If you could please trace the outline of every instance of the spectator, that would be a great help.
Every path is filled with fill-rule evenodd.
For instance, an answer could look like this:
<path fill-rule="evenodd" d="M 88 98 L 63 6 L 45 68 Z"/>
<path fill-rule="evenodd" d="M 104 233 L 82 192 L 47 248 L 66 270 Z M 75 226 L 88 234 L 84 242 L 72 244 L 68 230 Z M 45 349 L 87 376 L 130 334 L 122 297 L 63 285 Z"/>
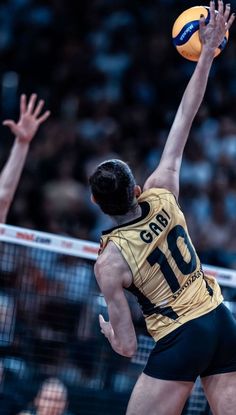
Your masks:
<path fill-rule="evenodd" d="M 49 378 L 44 381 L 41 386 L 35 398 L 31 409 L 23 411 L 18 415 L 73 415 L 67 411 L 68 403 L 68 394 L 67 389 L 63 383 L 59 379 L 55 378 Z"/>

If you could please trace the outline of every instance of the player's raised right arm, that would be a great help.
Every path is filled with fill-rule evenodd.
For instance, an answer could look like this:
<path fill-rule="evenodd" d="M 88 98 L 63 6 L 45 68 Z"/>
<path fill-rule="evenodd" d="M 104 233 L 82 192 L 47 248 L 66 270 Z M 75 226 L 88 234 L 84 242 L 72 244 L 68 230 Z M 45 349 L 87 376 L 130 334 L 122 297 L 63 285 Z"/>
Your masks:
<path fill-rule="evenodd" d="M 214 57 L 215 50 L 218 46 L 222 42 L 226 32 L 232 24 L 235 17 L 233 13 L 230 17 L 230 5 L 226 4 L 225 11 L 223 2 L 219 0 L 218 5 L 218 14 L 215 13 L 215 3 L 210 1 L 210 21 L 208 25 L 205 25 L 205 19 L 201 16 L 200 23 L 200 36 L 202 44 L 202 51 L 200 57 L 193 74 L 188 84 L 184 93 L 169 134 L 163 152 L 159 165 L 147 180 L 144 186 L 144 190 L 153 187 L 165 188 L 174 193 L 177 198 L 179 193 L 179 176 L 184 148 L 186 143 L 193 120 L 199 108 L 204 96 L 210 71 Z"/>

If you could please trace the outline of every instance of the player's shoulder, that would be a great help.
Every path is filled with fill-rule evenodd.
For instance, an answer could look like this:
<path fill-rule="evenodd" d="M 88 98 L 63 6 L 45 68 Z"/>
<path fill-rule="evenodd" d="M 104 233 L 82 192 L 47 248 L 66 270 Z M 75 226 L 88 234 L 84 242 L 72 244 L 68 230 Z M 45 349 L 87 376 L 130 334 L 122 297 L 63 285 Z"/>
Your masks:
<path fill-rule="evenodd" d="M 98 257 L 95 264 L 95 269 L 99 269 L 101 267 L 107 266 L 111 267 L 113 263 L 113 265 L 114 265 L 118 263 L 119 264 L 122 259 L 122 256 L 119 249 L 118 248 L 112 241 L 109 241 L 106 246 L 104 250 L 102 252 Z"/>
<path fill-rule="evenodd" d="M 98 257 L 94 267 L 95 275 L 97 279 L 106 278 L 107 274 L 110 279 L 112 275 L 117 281 L 118 278 L 125 283 L 125 281 L 130 280 L 130 270 L 125 260 L 118 247 L 111 241 L 109 241 L 102 253 Z"/>
<path fill-rule="evenodd" d="M 140 202 L 147 201 L 154 199 L 161 198 L 159 199 L 165 198 L 176 199 L 174 194 L 169 190 L 165 188 L 160 188 L 150 187 L 152 188 L 145 189 L 141 194 L 139 197 L 138 201 Z"/>

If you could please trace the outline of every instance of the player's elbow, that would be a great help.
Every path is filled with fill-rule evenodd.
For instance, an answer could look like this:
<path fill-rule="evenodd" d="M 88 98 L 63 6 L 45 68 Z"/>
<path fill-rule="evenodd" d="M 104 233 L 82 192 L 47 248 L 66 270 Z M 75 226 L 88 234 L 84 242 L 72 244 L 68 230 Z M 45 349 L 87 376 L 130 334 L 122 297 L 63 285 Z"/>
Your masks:
<path fill-rule="evenodd" d="M 11 198 L 5 195 L 1 195 L 0 193 L 0 223 L 4 223 L 6 219 L 7 214 L 11 204 Z"/>
<path fill-rule="evenodd" d="M 128 344 L 124 347 L 123 348 L 122 354 L 126 357 L 129 357 L 130 358 L 134 356 L 137 350 L 137 342 L 135 338 L 133 341 L 129 342 L 129 344 Z"/>
<path fill-rule="evenodd" d="M 128 349 L 123 355 L 126 357 L 131 358 L 135 355 L 136 351 L 136 349 Z"/>
<path fill-rule="evenodd" d="M 4 207 L 10 205 L 10 204 L 12 200 L 12 194 L 6 189 L 1 189 L 0 192 L 0 204 L 1 208 L 2 206 Z"/>

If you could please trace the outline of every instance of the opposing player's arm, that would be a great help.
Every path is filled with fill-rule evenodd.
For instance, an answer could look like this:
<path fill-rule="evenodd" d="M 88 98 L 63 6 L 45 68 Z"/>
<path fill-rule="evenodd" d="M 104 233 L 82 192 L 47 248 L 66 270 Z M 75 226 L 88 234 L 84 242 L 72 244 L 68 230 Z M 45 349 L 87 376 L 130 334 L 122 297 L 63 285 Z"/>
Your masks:
<path fill-rule="evenodd" d="M 37 96 L 36 94 L 32 94 L 27 105 L 26 100 L 26 96 L 22 94 L 20 105 L 20 117 L 18 122 L 16 123 L 12 120 L 4 120 L 3 125 L 8 126 L 15 136 L 15 140 L 9 157 L 0 175 L 0 223 L 4 223 L 6 219 L 12 200 L 16 191 L 29 149 L 30 143 L 35 135 L 40 125 L 49 117 L 50 113 L 49 110 L 42 114 L 41 113 L 44 103 L 41 99 L 36 105 Z"/>
<path fill-rule="evenodd" d="M 99 320 L 101 331 L 109 341 L 114 351 L 123 356 L 130 357 L 135 353 L 137 346 L 137 341 L 130 310 L 127 300 L 124 293 L 124 287 L 129 285 L 129 282 L 131 278 L 128 267 L 118 250 L 112 243 L 109 243 L 104 252 L 98 259 L 95 266 L 95 275 L 99 286 L 104 296 L 108 309 L 109 320 L 107 323 L 102 316 L 99 316 Z"/>
<path fill-rule="evenodd" d="M 200 37 L 202 44 L 202 51 L 197 65 L 184 93 L 169 134 L 163 152 L 159 165 L 147 180 L 144 186 L 144 190 L 153 187 L 165 188 L 169 190 L 178 198 L 179 190 L 179 176 L 183 153 L 193 120 L 203 99 L 207 84 L 209 73 L 213 62 L 215 49 L 222 42 L 226 32 L 230 27 L 235 19 L 234 15 L 230 15 L 230 5 L 227 4 L 225 9 L 222 1 L 218 1 L 218 15 L 215 14 L 215 3 L 210 1 L 210 21 L 208 25 L 205 25 L 204 16 L 200 20 Z"/>

